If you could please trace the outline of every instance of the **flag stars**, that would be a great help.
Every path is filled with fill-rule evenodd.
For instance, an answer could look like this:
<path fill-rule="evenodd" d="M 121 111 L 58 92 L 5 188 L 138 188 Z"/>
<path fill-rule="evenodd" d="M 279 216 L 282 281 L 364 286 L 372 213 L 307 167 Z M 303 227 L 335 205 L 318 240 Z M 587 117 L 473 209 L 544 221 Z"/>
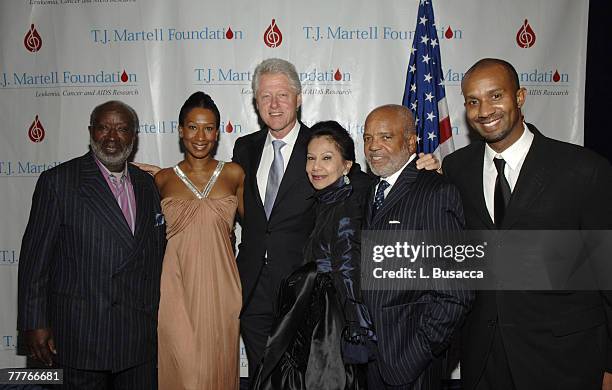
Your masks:
<path fill-rule="evenodd" d="M 431 73 L 429 73 L 424 76 L 424 81 L 429 82 L 430 82 L 432 78 Z"/>
<path fill-rule="evenodd" d="M 427 44 L 429 40 L 429 36 L 428 38 L 425 34 L 424 36 L 421 36 L 421 43 L 426 44 Z"/>
<path fill-rule="evenodd" d="M 433 96 L 433 94 L 431 93 L 426 93 L 425 97 L 425 101 L 426 100 L 430 102 L 432 102 Z"/>
<path fill-rule="evenodd" d="M 412 111 L 416 111 L 417 107 L 417 102 L 416 100 L 412 103 L 411 103 L 410 107 Z"/>
<path fill-rule="evenodd" d="M 432 48 L 435 48 L 438 44 L 437 39 L 431 39 L 430 46 L 431 44 Z"/>
<path fill-rule="evenodd" d="M 426 25 L 426 24 L 428 20 L 425 16 L 418 18 L 420 19 L 419 24 Z"/>
<path fill-rule="evenodd" d="M 432 141 L 437 137 L 435 133 L 433 132 L 428 132 L 428 136 L 427 138 Z"/>
<path fill-rule="evenodd" d="M 416 50 L 412 45 L 410 49 L 409 49 L 411 57 L 413 55 Z"/>
<path fill-rule="evenodd" d="M 411 84 L 410 89 L 412 92 L 416 92 L 416 84 Z"/>
<path fill-rule="evenodd" d="M 416 70 L 416 66 L 413 64 L 411 64 L 409 68 L 409 72 L 412 73 L 414 73 Z"/>
<path fill-rule="evenodd" d="M 421 139 L 420 136 L 417 135 L 417 143 L 420 143 Z"/>
<path fill-rule="evenodd" d="M 418 124 L 420 119 L 418 117 L 416 118 L 415 119 L 415 128 Z"/>
<path fill-rule="evenodd" d="M 432 121 L 433 123 L 433 120 L 436 116 L 432 113 L 434 112 L 432 111 L 428 113 L 427 114 L 427 118 L 425 119 Z"/>
<path fill-rule="evenodd" d="M 422 56 L 422 62 L 430 64 L 429 63 L 430 59 L 431 59 L 428 55 L 427 53 L 426 55 Z"/>

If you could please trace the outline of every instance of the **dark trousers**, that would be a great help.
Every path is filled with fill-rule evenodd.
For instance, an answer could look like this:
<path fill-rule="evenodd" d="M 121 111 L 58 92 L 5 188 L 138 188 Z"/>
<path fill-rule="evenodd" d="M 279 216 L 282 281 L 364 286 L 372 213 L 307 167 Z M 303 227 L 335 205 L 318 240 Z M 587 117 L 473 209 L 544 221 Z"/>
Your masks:
<path fill-rule="evenodd" d="M 270 277 L 268 265 L 264 265 L 257 284 L 247 307 L 241 316 L 240 321 L 240 330 L 246 351 L 249 367 L 249 376 L 251 378 L 263 356 L 265 348 L 274 320 L 274 304 L 276 297 Z"/>
<path fill-rule="evenodd" d="M 474 390 L 514 390 L 516 389 L 509 366 L 503 341 L 498 327 L 496 325 L 491 347 L 485 364 L 483 372 Z"/>
<path fill-rule="evenodd" d="M 64 366 L 60 366 L 63 370 L 63 385 L 59 385 L 55 388 L 66 390 L 153 390 L 157 389 L 157 360 L 150 361 L 118 372 L 85 370 L 77 369 Z"/>
<path fill-rule="evenodd" d="M 396 386 L 391 385 L 385 382 L 380 373 L 377 360 L 372 361 L 368 364 L 367 381 L 369 390 L 440 390 L 443 388 L 444 384 L 442 379 L 444 375 L 444 367 L 442 359 L 432 360 L 430 365 L 414 382 Z"/>

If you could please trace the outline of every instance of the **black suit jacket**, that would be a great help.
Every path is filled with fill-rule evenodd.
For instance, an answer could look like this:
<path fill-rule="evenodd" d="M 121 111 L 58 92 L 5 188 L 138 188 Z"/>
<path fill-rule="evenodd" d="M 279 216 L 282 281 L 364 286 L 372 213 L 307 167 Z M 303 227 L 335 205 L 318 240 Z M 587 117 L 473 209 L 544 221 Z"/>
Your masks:
<path fill-rule="evenodd" d="M 468 310 L 473 296 L 472 292 L 446 289 L 441 285 L 441 289 L 413 291 L 407 282 L 406 289 L 381 291 L 370 289 L 366 283 L 370 278 L 364 278 L 363 299 L 373 316 L 378 342 L 378 364 L 381 376 L 387 384 L 397 386 L 408 386 L 412 389 L 439 389 L 444 369 L 441 358 L 450 343 L 455 330 L 459 328 Z M 366 215 L 364 229 L 385 231 L 396 230 L 412 230 L 449 231 L 462 229 L 464 223 L 461 202 L 457 189 L 435 172 L 416 170 L 416 161 L 412 161 L 402 172 L 385 199 L 381 209 L 372 217 L 371 205 L 374 195 L 374 188 L 369 196 L 370 207 L 366 207 Z M 401 223 L 389 224 L 393 220 Z"/>
<path fill-rule="evenodd" d="M 307 145 L 310 129 L 301 123 L 296 142 L 281 182 L 269 220 L 266 217 L 257 182 L 257 172 L 268 130 L 264 129 L 236 140 L 233 153 L 233 161 L 239 163 L 245 172 L 244 195 L 244 216 L 241 221 L 242 233 L 237 262 L 242 284 L 243 300 L 243 312 L 250 303 L 250 298 L 259 277 L 265 258 L 266 253 L 273 284 L 272 288 L 276 291 L 282 279 L 287 276 L 303 262 L 303 247 L 314 226 L 314 190 L 309 181 L 305 170 Z"/>
<path fill-rule="evenodd" d="M 612 334 L 612 293 L 596 291 L 500 292 L 478 292 L 473 309 L 464 326 L 461 373 L 465 389 L 473 389 L 479 380 L 487 360 L 495 326 L 499 326 L 516 389 L 600 389 L 604 370 L 612 369 L 608 334 Z M 503 229 L 544 230 L 610 229 L 612 225 L 612 171 L 607 161 L 584 148 L 544 137 L 533 126 L 528 125 L 534 134 L 533 142 L 524 162 L 503 222 Z M 443 163 L 444 174 L 460 189 L 468 228 L 474 230 L 495 229 L 486 207 L 483 192 L 483 167 L 485 144 L 479 141 L 463 148 L 446 157 Z"/>
<path fill-rule="evenodd" d="M 134 235 L 130 229 L 121 210 L 92 155 L 88 153 L 58 166 L 41 174 L 34 193 L 29 221 L 23 238 L 18 273 L 18 330 L 52 328 L 58 353 L 57 362 L 70 367 L 94 370 L 121 370 L 155 358 L 157 341 L 156 331 L 161 267 L 165 246 L 165 224 L 162 223 L 159 194 L 150 175 L 130 165 L 128 169 L 133 185 L 137 207 Z"/>

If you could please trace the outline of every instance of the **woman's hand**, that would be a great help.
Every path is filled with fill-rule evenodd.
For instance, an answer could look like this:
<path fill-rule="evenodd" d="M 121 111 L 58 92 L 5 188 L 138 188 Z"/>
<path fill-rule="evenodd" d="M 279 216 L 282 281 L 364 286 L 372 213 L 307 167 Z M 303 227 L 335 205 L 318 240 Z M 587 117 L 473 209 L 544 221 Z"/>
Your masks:
<path fill-rule="evenodd" d="M 155 176 L 161 169 L 160 167 L 150 164 L 134 162 L 132 162 L 132 164 L 144 171 L 148 173 L 152 176 Z"/>

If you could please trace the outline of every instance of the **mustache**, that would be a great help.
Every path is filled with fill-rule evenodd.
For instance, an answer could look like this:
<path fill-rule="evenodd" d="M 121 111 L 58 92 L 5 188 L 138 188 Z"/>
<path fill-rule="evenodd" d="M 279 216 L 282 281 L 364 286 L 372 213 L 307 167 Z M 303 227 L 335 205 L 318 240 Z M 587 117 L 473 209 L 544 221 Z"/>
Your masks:
<path fill-rule="evenodd" d="M 492 122 L 502 118 L 503 117 L 503 113 L 500 113 L 496 112 L 484 118 L 477 118 L 476 122 L 480 124 L 484 124 Z"/>
<path fill-rule="evenodd" d="M 124 146 L 119 142 L 113 142 L 114 146 L 118 146 L 122 149 L 115 155 L 110 155 L 106 154 L 103 150 L 103 146 L 109 144 L 108 142 L 97 142 L 90 136 L 90 146 L 92 151 L 99 160 L 105 163 L 116 164 L 125 162 L 132 153 L 135 142 L 135 139 L 129 144 Z"/>

